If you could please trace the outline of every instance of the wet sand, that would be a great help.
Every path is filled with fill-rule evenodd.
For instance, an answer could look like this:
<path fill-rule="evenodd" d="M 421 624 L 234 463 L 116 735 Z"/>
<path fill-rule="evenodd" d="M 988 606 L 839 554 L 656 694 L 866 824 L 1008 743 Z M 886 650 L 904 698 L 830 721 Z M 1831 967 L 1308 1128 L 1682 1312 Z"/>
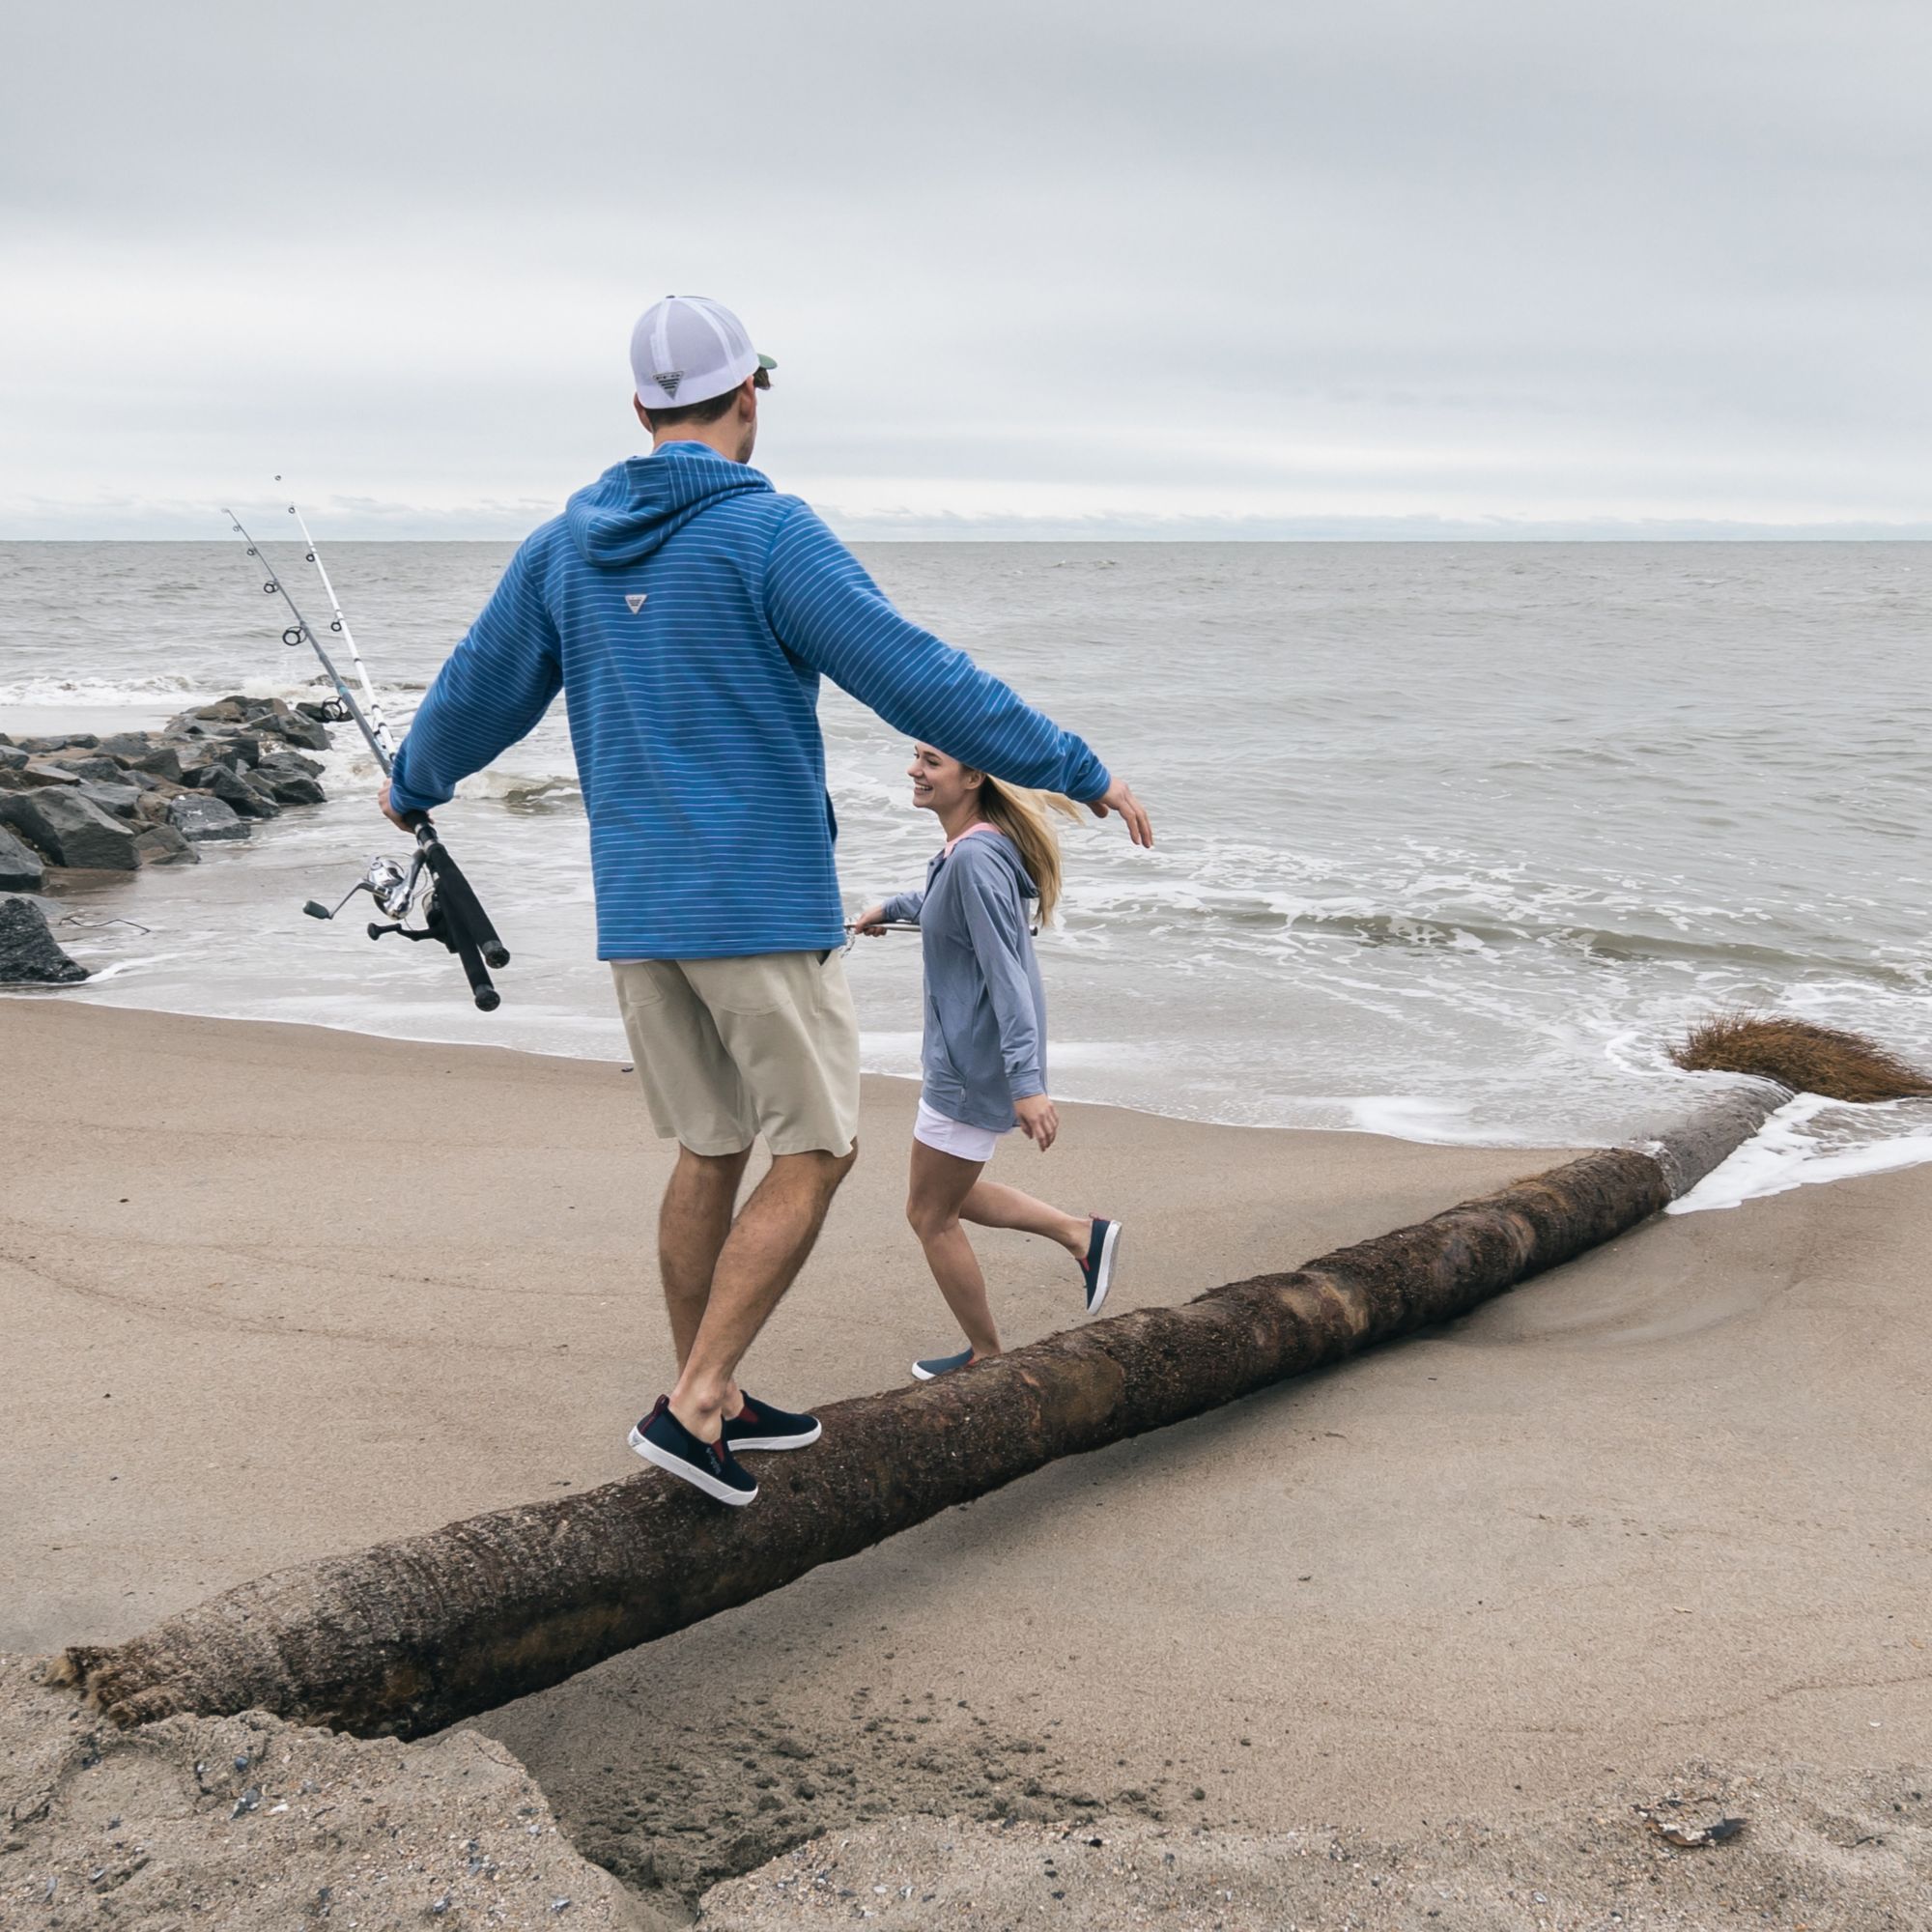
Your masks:
<path fill-rule="evenodd" d="M 1009 1897 L 978 1833 L 1113 1820 L 1137 1833 L 1228 1833 L 1249 1847 L 1326 1827 L 1387 1844 L 1432 1845 L 1452 1816 L 1493 1824 L 1618 1806 L 1703 1758 L 1775 1790 L 1843 1790 L 1932 1762 L 1932 1324 L 1922 1290 L 1932 1179 L 1923 1168 L 1654 1224 L 1437 1333 L 1054 1470 L 480 1722 L 529 1769 L 579 1846 L 665 1903 L 828 1833 L 891 1834 L 902 1813 L 956 1818 L 949 1881 Z M 44 997 L 0 1001 L 0 1057 L 15 1133 L 0 1196 L 0 1312 L 12 1423 L 0 1455 L 0 1649 L 108 1639 L 263 1569 L 626 1472 L 625 1427 L 664 1383 L 667 1348 L 651 1278 L 652 1215 L 665 1163 L 631 1080 L 611 1066 L 94 1008 Z M 1397 1226 L 1561 1156 L 1216 1128 L 1073 1108 L 1060 1149 L 1004 1151 L 995 1170 L 1129 1225 L 1117 1308 L 1166 1301 Z M 862 1160 L 811 1264 L 746 1370 L 777 1401 L 819 1401 L 904 1380 L 911 1356 L 949 1343 L 947 1319 L 897 1211 L 912 1090 L 869 1082 Z M 1077 1320 L 1077 1287 L 1058 1253 L 1010 1236 L 983 1249 L 1011 1341 Z M 821 1916 L 771 1889 L 715 1898 L 721 1925 Z"/>

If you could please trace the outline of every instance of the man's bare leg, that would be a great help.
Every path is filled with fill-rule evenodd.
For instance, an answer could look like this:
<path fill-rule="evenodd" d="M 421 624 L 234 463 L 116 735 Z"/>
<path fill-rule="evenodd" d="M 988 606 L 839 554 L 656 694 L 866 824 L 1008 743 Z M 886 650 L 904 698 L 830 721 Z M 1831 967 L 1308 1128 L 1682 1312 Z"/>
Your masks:
<path fill-rule="evenodd" d="M 699 1440 L 717 1441 L 727 1402 L 735 1397 L 735 1368 L 810 1253 L 834 1195 L 856 1159 L 857 1149 L 842 1156 L 814 1152 L 777 1156 L 733 1223 L 716 1258 L 705 1306 L 670 1398 L 671 1413 Z"/>
<path fill-rule="evenodd" d="M 659 1263 L 666 1304 L 680 1374 L 689 1358 L 708 1302 L 719 1256 L 730 1232 L 738 1192 L 750 1155 L 750 1149 L 724 1155 L 701 1155 L 680 1145 L 677 1162 L 663 1197 L 659 1220 Z M 734 1387 L 726 1399 L 725 1413 L 735 1413 L 741 1404 Z"/>

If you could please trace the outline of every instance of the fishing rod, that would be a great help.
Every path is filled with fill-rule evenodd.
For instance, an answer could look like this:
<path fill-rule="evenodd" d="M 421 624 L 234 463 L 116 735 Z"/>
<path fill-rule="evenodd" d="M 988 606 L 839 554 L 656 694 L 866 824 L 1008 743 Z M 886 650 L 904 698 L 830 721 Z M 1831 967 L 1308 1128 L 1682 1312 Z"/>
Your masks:
<path fill-rule="evenodd" d="M 375 737 L 380 738 L 392 758 L 395 751 L 394 739 L 384 716 L 381 703 L 316 544 L 298 506 L 291 501 L 287 513 L 296 519 L 306 548 L 306 560 L 314 565 L 330 606 L 330 632 L 341 636 L 359 679 Z M 283 481 L 279 473 L 274 480 Z"/>
<path fill-rule="evenodd" d="M 417 842 L 409 864 L 382 854 L 371 860 L 364 875 L 332 909 L 311 899 L 302 909 L 310 918 L 332 921 L 358 893 L 367 891 L 390 923 L 370 922 L 366 930 L 373 941 L 394 932 L 409 941 L 435 940 L 459 957 L 478 1009 L 491 1012 L 501 1003 L 488 970 L 507 965 L 510 956 L 460 867 L 442 843 L 427 812 L 403 814 Z M 395 742 L 317 548 L 296 504 L 287 507 L 303 533 L 307 561 L 316 567 L 331 609 L 330 634 L 342 636 L 367 700 L 360 703 L 278 573 L 232 510 L 225 510 L 234 530 L 269 574 L 263 592 L 280 595 L 295 621 L 281 633 L 285 646 L 310 645 L 330 682 L 343 714 L 356 724 L 385 777 L 392 776 Z"/>

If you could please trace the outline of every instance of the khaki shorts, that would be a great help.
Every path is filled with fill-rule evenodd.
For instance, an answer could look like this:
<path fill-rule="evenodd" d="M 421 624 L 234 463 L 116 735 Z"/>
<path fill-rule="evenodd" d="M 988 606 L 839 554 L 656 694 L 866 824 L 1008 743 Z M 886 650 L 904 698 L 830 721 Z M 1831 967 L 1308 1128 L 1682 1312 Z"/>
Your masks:
<path fill-rule="evenodd" d="M 855 1145 L 860 1089 L 858 1023 L 840 951 L 834 949 L 728 958 L 612 962 L 612 973 L 630 1046 L 659 1137 L 675 1139 L 696 1154 L 716 1155 L 743 1151 L 762 1133 L 774 1156 L 818 1151 L 843 1156 Z"/>

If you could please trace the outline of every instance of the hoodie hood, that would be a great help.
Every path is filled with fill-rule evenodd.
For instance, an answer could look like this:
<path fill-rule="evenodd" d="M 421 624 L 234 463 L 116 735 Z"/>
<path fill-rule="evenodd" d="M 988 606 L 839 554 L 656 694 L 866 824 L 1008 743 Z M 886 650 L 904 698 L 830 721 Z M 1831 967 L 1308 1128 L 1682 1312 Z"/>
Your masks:
<path fill-rule="evenodd" d="M 956 859 L 969 845 L 973 850 L 973 863 L 998 865 L 1010 874 L 1022 902 L 1037 899 L 1038 894 L 1017 847 L 1005 834 L 996 829 L 991 831 L 973 831 L 955 841 L 950 854 L 943 849 L 932 861 L 930 875 L 935 877 L 941 866 Z"/>
<path fill-rule="evenodd" d="M 727 459 L 700 442 L 670 442 L 648 457 L 633 458 L 615 466 L 569 498 L 562 519 L 574 547 L 586 563 L 601 568 L 631 566 L 647 559 L 673 534 L 717 500 L 748 492 L 771 492 L 773 485 L 760 471 Z"/>

